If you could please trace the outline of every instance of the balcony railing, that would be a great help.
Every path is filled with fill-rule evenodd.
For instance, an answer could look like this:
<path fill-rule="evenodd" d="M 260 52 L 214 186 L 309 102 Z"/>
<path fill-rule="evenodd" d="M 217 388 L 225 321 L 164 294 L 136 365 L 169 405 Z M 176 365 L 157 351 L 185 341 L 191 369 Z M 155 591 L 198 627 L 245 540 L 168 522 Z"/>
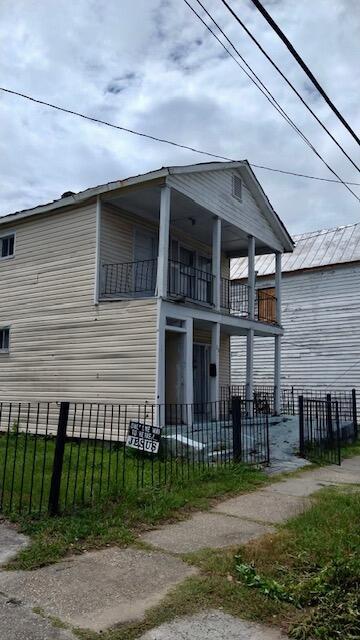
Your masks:
<path fill-rule="evenodd" d="M 234 315 L 245 317 L 249 317 L 249 289 L 247 285 L 231 281 L 227 278 L 221 278 L 221 308 Z"/>
<path fill-rule="evenodd" d="M 102 269 L 101 294 L 103 298 L 120 297 L 150 297 L 155 296 L 157 272 L 157 259 L 132 262 L 103 264 Z M 212 273 L 207 272 L 174 260 L 169 260 L 168 283 L 168 295 L 173 298 L 192 301 L 204 305 L 214 305 L 214 282 L 215 278 Z M 249 289 L 248 285 L 232 281 L 227 278 L 221 278 L 221 310 L 243 318 L 249 318 Z M 264 289 L 256 290 L 255 303 L 255 319 L 262 322 L 276 324 L 276 297 Z"/>
<path fill-rule="evenodd" d="M 178 297 L 209 305 L 213 304 L 214 276 L 210 273 L 174 260 L 169 260 L 168 287 L 168 295 L 171 297 Z"/>
<path fill-rule="evenodd" d="M 157 271 L 157 259 L 139 261 L 124 263 L 117 263 L 103 264 L 102 270 L 101 294 L 105 297 L 151 297 L 155 295 Z"/>

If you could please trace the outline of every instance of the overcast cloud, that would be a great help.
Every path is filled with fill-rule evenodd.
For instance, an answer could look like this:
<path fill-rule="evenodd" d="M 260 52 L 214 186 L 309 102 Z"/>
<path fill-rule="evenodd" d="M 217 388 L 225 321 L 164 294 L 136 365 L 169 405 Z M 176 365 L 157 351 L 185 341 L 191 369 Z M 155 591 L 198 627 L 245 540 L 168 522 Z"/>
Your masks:
<path fill-rule="evenodd" d="M 282 119 L 192 14 L 183 0 L 0 0 L 0 85 L 128 127 L 235 158 L 303 173 L 331 177 L 327 170 Z M 0 93 L 0 215 L 54 199 L 67 190 L 75 191 L 166 165 L 205 161 L 200 156 L 103 127 Z M 267 0 L 266 5 L 355 130 L 360 130 L 359 89 L 360 3 L 356 0 Z M 292 233 L 360 221 L 360 206 L 344 187 L 256 170 L 257 175 L 273 205 Z M 318 125 L 243 32 L 219 0 L 203 0 L 249 62 L 334 169 L 349 181 L 360 182 L 360 176 Z M 232 0 L 232 5 L 354 159 L 360 163 L 358 147 L 310 84 L 283 45 L 248 0 Z M 360 196 L 360 187 L 354 188 Z"/>

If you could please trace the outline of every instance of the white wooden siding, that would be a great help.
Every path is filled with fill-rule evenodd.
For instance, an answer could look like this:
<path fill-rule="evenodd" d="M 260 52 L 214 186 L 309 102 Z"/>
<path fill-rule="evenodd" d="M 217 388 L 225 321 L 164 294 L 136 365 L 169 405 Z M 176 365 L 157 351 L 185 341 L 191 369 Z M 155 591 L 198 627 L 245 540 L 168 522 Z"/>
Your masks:
<path fill-rule="evenodd" d="M 16 225 L 17 242 L 15 259 L 0 262 L 0 326 L 10 326 L 10 354 L 0 354 L 0 400 L 74 400 L 84 402 L 154 402 L 156 370 L 156 326 L 157 308 L 155 299 L 108 302 L 103 302 L 97 307 L 93 305 L 95 262 L 95 204 L 90 206 L 63 211 L 52 217 L 36 217 L 23 220 Z"/>
<path fill-rule="evenodd" d="M 235 225 L 248 234 L 252 235 L 277 250 L 282 250 L 281 243 L 252 196 L 243 180 L 243 194 L 242 203 L 232 196 L 232 178 L 235 171 L 227 170 L 220 170 L 201 173 L 177 174 L 167 177 L 167 183 L 205 208 L 216 213 L 223 219 Z"/>
<path fill-rule="evenodd" d="M 360 264 L 354 264 L 283 275 L 282 294 L 282 319 L 285 330 L 282 353 L 282 381 L 283 385 L 304 386 L 318 386 L 323 388 L 336 389 L 356 387 L 360 396 Z M 256 384 L 273 384 L 274 350 L 274 339 L 257 337 L 255 341 L 254 372 Z M 234 336 L 231 343 L 232 384 L 242 384 L 245 379 L 245 340 Z M 272 280 L 266 278 L 258 281 L 260 287 L 272 285 Z"/>

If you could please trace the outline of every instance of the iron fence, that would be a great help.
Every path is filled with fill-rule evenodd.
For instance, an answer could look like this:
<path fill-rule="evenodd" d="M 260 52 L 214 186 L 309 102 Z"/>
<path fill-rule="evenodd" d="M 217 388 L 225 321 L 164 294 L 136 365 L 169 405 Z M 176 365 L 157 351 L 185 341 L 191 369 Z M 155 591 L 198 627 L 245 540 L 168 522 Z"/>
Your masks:
<path fill-rule="evenodd" d="M 13 513 L 37 515 L 47 512 L 55 514 L 100 502 L 148 487 L 169 485 L 200 478 L 207 469 L 217 466 L 225 467 L 239 461 L 250 464 L 267 463 L 269 459 L 268 416 L 255 414 L 253 403 L 248 403 L 238 398 L 203 404 L 199 412 L 199 405 L 124 405 L 89 403 L 42 403 L 0 402 L 0 510 L 6 514 Z"/>
<path fill-rule="evenodd" d="M 300 455 L 313 461 L 341 465 L 341 444 L 342 440 L 339 413 L 339 405 L 338 401 L 332 401 L 330 397 L 325 400 L 316 398 L 307 398 L 303 396 L 299 396 L 299 424 L 300 446 Z"/>

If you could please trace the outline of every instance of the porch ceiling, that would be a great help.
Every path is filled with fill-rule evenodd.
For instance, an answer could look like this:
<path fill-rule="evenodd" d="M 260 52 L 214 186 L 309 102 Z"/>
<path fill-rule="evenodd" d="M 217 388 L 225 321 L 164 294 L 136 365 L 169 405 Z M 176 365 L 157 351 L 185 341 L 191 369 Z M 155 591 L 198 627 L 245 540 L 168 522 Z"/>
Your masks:
<path fill-rule="evenodd" d="M 198 241 L 211 246 L 212 242 L 212 228 L 211 221 L 214 217 L 213 213 L 199 205 L 191 199 L 172 188 L 171 209 L 171 226 L 183 233 Z M 155 223 L 159 222 L 159 212 L 161 184 L 156 184 L 148 187 L 125 190 L 115 195 L 103 197 L 103 201 L 111 204 L 121 209 Z M 247 255 L 247 233 L 234 225 L 222 220 L 222 251 L 233 257 L 243 257 Z M 256 254 L 270 253 L 271 249 L 260 241 L 256 240 Z"/>

